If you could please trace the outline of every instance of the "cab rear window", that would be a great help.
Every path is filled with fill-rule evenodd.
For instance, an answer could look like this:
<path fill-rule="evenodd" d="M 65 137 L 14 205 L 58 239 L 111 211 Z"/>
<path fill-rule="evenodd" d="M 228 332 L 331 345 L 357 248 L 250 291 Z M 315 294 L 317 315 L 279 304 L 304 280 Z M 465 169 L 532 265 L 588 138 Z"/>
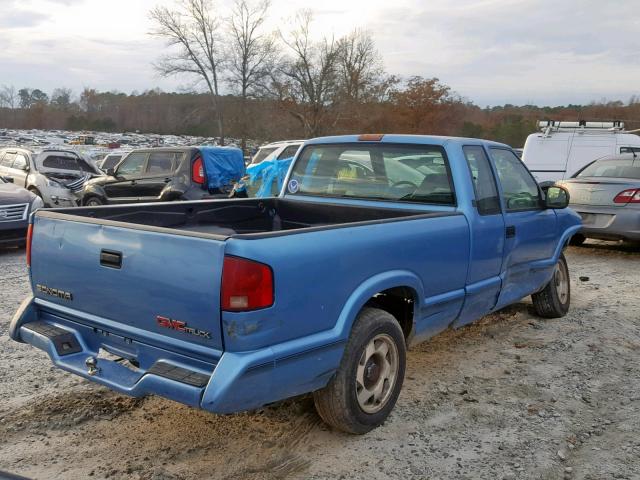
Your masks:
<path fill-rule="evenodd" d="M 444 150 L 440 146 L 417 145 L 385 144 L 344 144 L 312 145 L 305 147 L 295 163 L 288 189 L 290 194 L 412 202 L 445 205 L 455 205 L 455 196 L 449 166 Z"/>

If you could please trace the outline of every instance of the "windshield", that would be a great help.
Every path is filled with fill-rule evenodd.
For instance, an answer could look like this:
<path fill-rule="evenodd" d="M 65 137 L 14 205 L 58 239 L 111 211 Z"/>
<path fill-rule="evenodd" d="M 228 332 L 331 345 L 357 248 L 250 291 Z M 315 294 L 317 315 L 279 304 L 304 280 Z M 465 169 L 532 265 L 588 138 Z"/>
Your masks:
<path fill-rule="evenodd" d="M 253 158 L 251 163 L 256 164 L 262 162 L 265 158 L 277 149 L 277 147 L 264 147 L 259 149 L 259 150 Z"/>
<path fill-rule="evenodd" d="M 443 148 L 435 146 L 387 144 L 373 144 L 312 145 L 305 148 L 295 163 L 288 189 L 289 194 L 316 195 L 343 198 L 352 198 L 415 202 L 448 205 L 455 205 L 455 198 L 447 162 Z"/>
<path fill-rule="evenodd" d="M 631 158 L 627 159 L 618 159 L 598 160 L 588 166 L 579 173 L 576 177 L 612 177 L 617 178 L 640 179 L 640 159 Z"/>

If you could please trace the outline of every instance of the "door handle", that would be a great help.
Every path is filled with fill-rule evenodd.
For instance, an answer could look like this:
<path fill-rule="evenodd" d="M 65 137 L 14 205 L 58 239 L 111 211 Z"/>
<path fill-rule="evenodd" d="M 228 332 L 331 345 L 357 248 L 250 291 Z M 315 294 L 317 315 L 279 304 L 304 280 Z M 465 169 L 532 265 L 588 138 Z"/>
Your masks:
<path fill-rule="evenodd" d="M 511 226 L 506 226 L 505 233 L 505 237 L 507 238 L 511 238 L 515 237 L 516 233 L 516 227 L 513 225 L 509 225 Z"/>
<path fill-rule="evenodd" d="M 165 178 L 164 181 L 164 183 L 168 183 L 171 182 L 171 178 Z"/>
<path fill-rule="evenodd" d="M 132 185 L 136 185 L 138 183 L 134 180 L 132 180 L 130 184 Z"/>

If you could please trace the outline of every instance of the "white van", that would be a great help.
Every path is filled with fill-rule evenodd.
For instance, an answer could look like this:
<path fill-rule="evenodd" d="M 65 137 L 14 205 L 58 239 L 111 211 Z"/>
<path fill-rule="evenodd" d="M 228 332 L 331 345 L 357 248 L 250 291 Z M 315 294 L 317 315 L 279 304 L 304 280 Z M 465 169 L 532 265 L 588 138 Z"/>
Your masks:
<path fill-rule="evenodd" d="M 605 156 L 633 152 L 640 152 L 640 136 L 624 131 L 624 123 L 617 121 L 613 122 L 559 121 L 539 121 L 538 125 L 542 132 L 529 135 L 525 143 L 522 159 L 539 183 L 550 182 L 572 177 L 579 170 L 592 161 Z"/>

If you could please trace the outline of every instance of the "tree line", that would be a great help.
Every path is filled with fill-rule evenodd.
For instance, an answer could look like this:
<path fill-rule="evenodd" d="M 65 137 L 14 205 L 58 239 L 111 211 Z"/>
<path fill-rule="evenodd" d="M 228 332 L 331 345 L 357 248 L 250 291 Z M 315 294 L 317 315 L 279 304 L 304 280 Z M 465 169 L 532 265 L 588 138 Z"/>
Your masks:
<path fill-rule="evenodd" d="M 640 99 L 554 107 L 520 106 L 509 105 L 481 108 L 459 95 L 436 77 L 418 76 L 403 78 L 386 72 L 372 36 L 365 30 L 357 29 L 340 38 L 313 35 L 313 16 L 310 11 L 299 11 L 281 31 L 269 32 L 266 25 L 271 6 L 269 0 L 236 0 L 229 11 L 217 8 L 211 0 L 179 0 L 174 7 L 159 6 L 149 12 L 155 26 L 151 33 L 167 42 L 165 53 L 156 60 L 154 67 L 162 76 L 178 76 L 191 82 L 189 92 L 164 92 L 157 89 L 136 93 L 107 92 L 86 88 L 76 96 L 69 88 L 56 88 L 49 94 L 39 89 L 0 87 L 0 127 L 114 131 L 134 131 L 215 136 L 223 143 L 226 137 L 262 141 L 364 132 L 450 135 L 486 138 L 521 147 L 528 134 L 536 130 L 536 120 L 549 119 L 625 120 L 629 128 L 640 128 Z"/>

